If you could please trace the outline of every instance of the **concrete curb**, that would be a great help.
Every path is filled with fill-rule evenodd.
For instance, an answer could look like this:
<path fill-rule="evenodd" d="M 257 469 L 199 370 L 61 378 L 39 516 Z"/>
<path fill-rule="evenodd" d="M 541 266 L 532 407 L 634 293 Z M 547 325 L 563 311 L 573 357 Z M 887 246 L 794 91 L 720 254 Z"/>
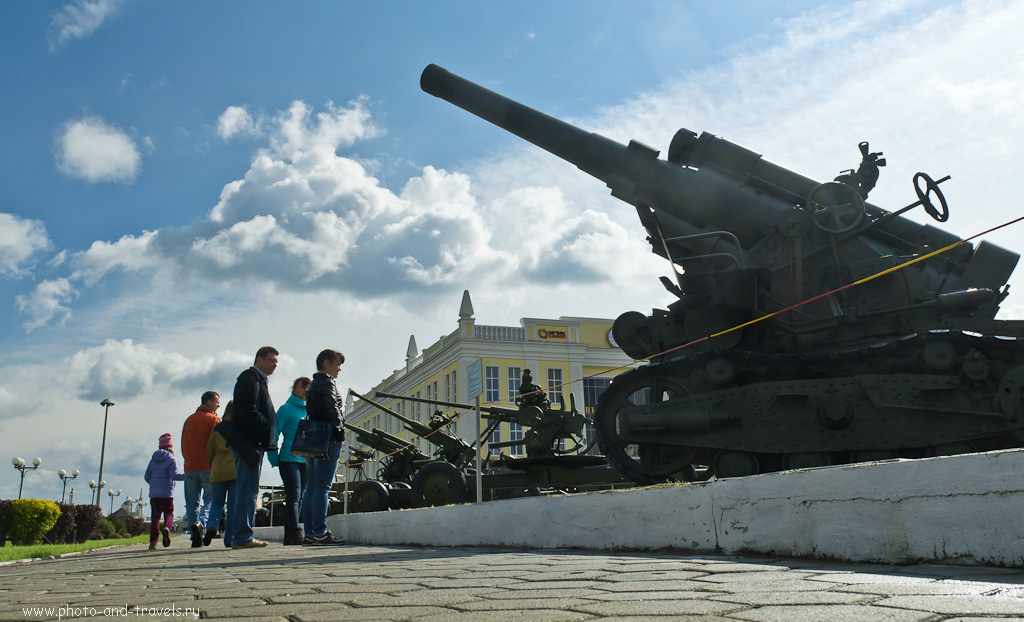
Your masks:
<path fill-rule="evenodd" d="M 455 506 L 328 517 L 330 530 L 350 543 L 443 546 L 508 546 L 512 547 L 653 550 L 670 548 L 688 552 L 749 553 L 865 562 L 904 563 L 927 562 L 1024 566 L 1024 530 L 1018 517 L 1024 505 L 1024 450 L 1010 450 L 918 460 L 901 460 L 775 473 L 689 485 L 667 486 L 552 497 L 538 497 Z M 257 537 L 281 539 L 279 528 L 261 528 Z"/>

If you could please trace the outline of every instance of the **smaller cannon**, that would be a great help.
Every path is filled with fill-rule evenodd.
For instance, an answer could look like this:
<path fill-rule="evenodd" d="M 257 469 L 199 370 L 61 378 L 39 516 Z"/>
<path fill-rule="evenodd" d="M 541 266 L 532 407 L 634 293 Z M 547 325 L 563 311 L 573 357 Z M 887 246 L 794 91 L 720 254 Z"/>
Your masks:
<path fill-rule="evenodd" d="M 422 465 L 430 462 L 431 458 L 403 440 L 374 427 L 371 432 L 345 423 L 345 428 L 355 435 L 356 441 L 372 449 L 387 454 L 376 474 L 376 479 L 368 479 L 357 485 L 352 491 L 351 504 L 353 511 L 378 511 L 392 508 L 411 507 L 413 503 L 411 482 L 414 474 Z"/>
<path fill-rule="evenodd" d="M 594 443 L 586 443 L 585 427 L 588 422 L 587 417 L 576 409 L 574 398 L 570 394 L 570 409 L 561 401 L 559 409 L 553 408 L 539 385 L 533 384 L 531 370 L 525 369 L 519 390 L 521 395 L 516 400 L 517 408 L 490 406 L 480 406 L 482 417 L 490 421 L 482 436 L 486 439 L 502 422 L 518 424 L 526 429 L 522 440 L 488 443 L 490 449 L 523 445 L 528 457 L 539 458 L 574 454 L 582 455 L 591 449 Z M 470 411 L 474 405 L 447 401 L 398 395 L 377 391 L 376 396 L 424 403 Z"/>
<path fill-rule="evenodd" d="M 349 393 L 403 422 L 405 429 L 437 447 L 434 460 L 416 460 L 408 463 L 415 471 L 410 481 L 414 505 L 423 506 L 445 505 L 465 502 L 468 497 L 466 471 L 470 470 L 476 453 L 475 447 L 445 429 L 455 417 L 445 418 L 439 412 L 431 416 L 429 425 L 418 422 L 350 389 Z"/>

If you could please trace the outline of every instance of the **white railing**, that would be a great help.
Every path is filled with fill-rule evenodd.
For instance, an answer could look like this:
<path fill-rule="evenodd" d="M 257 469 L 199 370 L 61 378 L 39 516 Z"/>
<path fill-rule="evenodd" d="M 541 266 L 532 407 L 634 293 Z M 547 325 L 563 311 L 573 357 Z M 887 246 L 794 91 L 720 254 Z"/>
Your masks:
<path fill-rule="evenodd" d="M 519 327 L 475 325 L 473 337 L 479 339 L 503 341 L 524 341 L 524 329 Z"/>

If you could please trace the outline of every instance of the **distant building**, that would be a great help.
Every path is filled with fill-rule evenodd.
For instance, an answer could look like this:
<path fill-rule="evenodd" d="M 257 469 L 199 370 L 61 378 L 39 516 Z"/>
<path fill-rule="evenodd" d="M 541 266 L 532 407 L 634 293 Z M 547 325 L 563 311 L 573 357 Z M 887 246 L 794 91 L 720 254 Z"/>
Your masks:
<path fill-rule="evenodd" d="M 518 327 L 477 325 L 468 289 L 463 295 L 457 329 L 420 352 L 414 336 L 410 337 L 404 366 L 363 394 L 373 399 L 375 391 L 470 404 L 475 396 L 469 394 L 469 371 L 480 363 L 482 385 L 481 402 L 514 408 L 524 369 L 532 370 L 534 384 L 548 388 L 548 399 L 556 406 L 562 398 L 568 409 L 573 395 L 578 410 L 593 414 L 599 396 L 615 376 L 636 363 L 613 343 L 611 335 L 612 319 L 561 317 L 557 319 L 522 318 Z M 368 430 L 376 428 L 413 443 L 424 453 L 433 454 L 434 446 L 407 432 L 399 420 L 365 402 L 349 398 L 345 422 Z M 430 414 L 440 409 L 447 417 L 461 410 L 402 400 L 380 398 L 375 401 L 421 423 L 428 423 Z M 489 442 L 521 440 L 525 431 L 515 423 L 502 423 L 489 438 Z M 475 426 L 470 415 L 463 415 L 451 428 L 466 441 L 474 442 Z M 524 455 L 522 445 L 503 448 L 507 455 Z M 481 430 L 487 427 L 487 419 L 481 421 Z M 588 427 L 588 441 L 594 431 Z"/>

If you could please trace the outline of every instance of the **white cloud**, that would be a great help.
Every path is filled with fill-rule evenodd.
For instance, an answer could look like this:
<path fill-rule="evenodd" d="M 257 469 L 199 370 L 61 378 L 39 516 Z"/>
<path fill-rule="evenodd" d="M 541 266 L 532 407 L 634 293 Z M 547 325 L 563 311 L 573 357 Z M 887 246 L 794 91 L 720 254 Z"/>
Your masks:
<path fill-rule="evenodd" d="M 257 134 L 257 130 L 255 122 L 245 106 L 228 106 L 218 119 L 217 124 L 217 133 L 222 139 L 227 140 L 237 135 L 246 135 Z"/>
<path fill-rule="evenodd" d="M 67 175 L 93 183 L 109 181 L 131 182 L 136 178 L 141 167 L 141 158 L 135 142 L 123 131 L 108 124 L 99 118 L 90 116 L 66 123 L 57 141 L 57 160 L 58 168 Z"/>
<path fill-rule="evenodd" d="M 75 268 L 72 278 L 83 279 L 86 285 L 93 285 L 111 270 L 118 269 L 131 272 L 158 267 L 160 259 L 150 250 L 157 232 L 145 231 L 138 236 L 125 235 L 116 242 L 95 241 L 86 251 L 74 254 L 71 262 Z"/>
<path fill-rule="evenodd" d="M 19 295 L 14 299 L 18 310 L 30 317 L 23 325 L 28 332 L 45 325 L 56 318 L 57 322 L 62 324 L 70 317 L 71 309 L 63 304 L 74 298 L 78 293 L 68 280 L 63 277 L 53 280 L 42 281 L 29 295 Z"/>
<path fill-rule="evenodd" d="M 0 212 L 0 275 L 7 275 L 20 276 L 33 266 L 25 264 L 38 252 L 47 249 L 50 245 L 45 226 L 41 221 L 22 218 L 16 215 Z"/>
<path fill-rule="evenodd" d="M 73 40 L 82 39 L 90 35 L 108 19 L 117 14 L 123 4 L 123 0 L 78 0 L 77 3 L 64 5 L 51 19 L 48 38 L 49 49 L 53 51 Z"/>
<path fill-rule="evenodd" d="M 80 398 L 88 400 L 100 400 L 113 394 L 124 400 L 152 393 L 161 394 L 200 393 L 213 387 L 230 386 L 239 372 L 251 364 L 252 355 L 231 351 L 221 351 L 216 354 L 190 358 L 175 352 L 165 352 L 126 339 L 122 340 L 107 340 L 103 345 L 77 352 L 66 361 L 66 376 L 72 391 Z"/>

